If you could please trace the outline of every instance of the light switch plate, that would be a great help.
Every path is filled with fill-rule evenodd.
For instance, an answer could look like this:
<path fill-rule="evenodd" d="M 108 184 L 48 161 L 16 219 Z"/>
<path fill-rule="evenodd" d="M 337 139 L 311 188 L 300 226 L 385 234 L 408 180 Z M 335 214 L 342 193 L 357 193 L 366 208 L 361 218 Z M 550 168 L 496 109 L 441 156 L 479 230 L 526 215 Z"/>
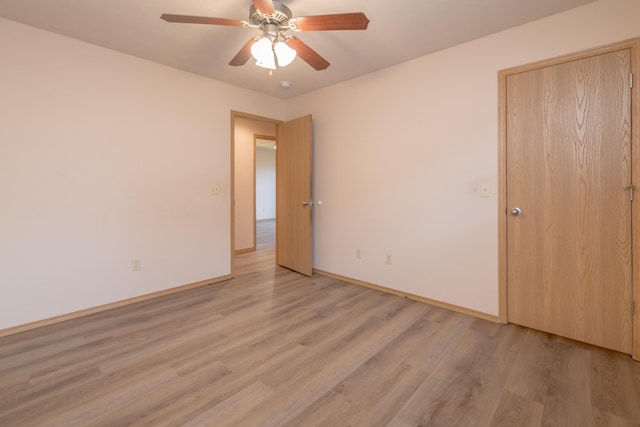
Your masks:
<path fill-rule="evenodd" d="M 491 195 L 490 187 L 488 183 L 481 183 L 480 186 L 480 197 L 490 197 Z"/>

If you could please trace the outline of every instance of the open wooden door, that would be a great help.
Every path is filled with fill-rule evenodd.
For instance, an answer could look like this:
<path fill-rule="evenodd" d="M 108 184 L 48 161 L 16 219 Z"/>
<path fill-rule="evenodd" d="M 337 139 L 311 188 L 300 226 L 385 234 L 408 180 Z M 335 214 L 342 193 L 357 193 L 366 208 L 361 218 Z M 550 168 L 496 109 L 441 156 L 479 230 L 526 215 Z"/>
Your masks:
<path fill-rule="evenodd" d="M 276 170 L 276 262 L 280 265 L 308 276 L 312 275 L 312 208 L 313 202 L 311 196 L 312 138 L 312 119 L 310 115 L 277 125 Z"/>

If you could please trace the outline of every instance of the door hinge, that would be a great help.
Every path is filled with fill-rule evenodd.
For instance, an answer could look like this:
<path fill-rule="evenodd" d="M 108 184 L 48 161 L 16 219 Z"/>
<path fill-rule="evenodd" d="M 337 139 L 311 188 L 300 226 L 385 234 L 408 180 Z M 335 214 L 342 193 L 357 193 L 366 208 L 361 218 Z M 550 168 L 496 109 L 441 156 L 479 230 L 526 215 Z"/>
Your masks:
<path fill-rule="evenodd" d="M 632 315 L 635 314 L 635 300 L 632 300 L 631 303 L 631 313 Z"/>
<path fill-rule="evenodd" d="M 633 88 L 633 76 L 632 72 L 629 76 L 630 89 L 631 88 Z"/>
<path fill-rule="evenodd" d="M 634 199 L 634 193 L 635 187 L 634 185 L 630 185 L 628 186 L 623 189 L 628 190 L 629 190 L 629 196 L 631 201 L 635 200 Z"/>

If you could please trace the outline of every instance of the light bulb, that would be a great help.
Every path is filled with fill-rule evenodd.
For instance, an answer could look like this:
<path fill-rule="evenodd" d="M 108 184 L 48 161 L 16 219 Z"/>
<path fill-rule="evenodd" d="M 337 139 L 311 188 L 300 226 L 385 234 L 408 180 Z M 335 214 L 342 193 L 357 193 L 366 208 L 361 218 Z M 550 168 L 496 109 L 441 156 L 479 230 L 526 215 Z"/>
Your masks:
<path fill-rule="evenodd" d="M 291 48 L 281 41 L 278 41 L 274 47 L 275 54 L 277 58 L 278 64 L 280 67 L 284 67 L 288 65 L 295 59 L 297 54 L 295 50 Z"/>

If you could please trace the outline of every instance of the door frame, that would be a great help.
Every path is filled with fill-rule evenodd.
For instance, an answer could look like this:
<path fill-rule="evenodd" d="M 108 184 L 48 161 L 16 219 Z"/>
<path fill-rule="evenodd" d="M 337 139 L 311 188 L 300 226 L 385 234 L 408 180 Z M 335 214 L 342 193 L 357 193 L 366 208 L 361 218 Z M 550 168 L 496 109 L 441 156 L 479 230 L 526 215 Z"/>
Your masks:
<path fill-rule="evenodd" d="M 254 134 L 254 144 L 253 167 L 253 193 L 254 215 L 253 221 L 254 223 L 253 250 L 256 250 L 257 240 L 257 149 L 257 140 L 260 139 L 272 141 L 277 147 L 277 136 L 271 136 L 258 134 Z M 277 167 L 275 171 L 277 175 Z"/>
<path fill-rule="evenodd" d="M 230 265 L 229 269 L 231 278 L 235 276 L 235 152 L 235 124 L 236 118 L 243 118 L 277 125 L 284 122 L 283 121 L 262 116 L 231 110 L 230 115 L 230 202 Z M 255 158 L 254 160 L 254 205 L 255 203 Z M 254 224 L 255 222 L 255 212 L 254 214 Z M 277 137 L 275 137 L 277 143 Z M 255 154 L 255 146 L 254 151 Z"/>
<path fill-rule="evenodd" d="M 508 324 L 507 308 L 508 300 L 507 295 L 508 289 L 507 284 L 507 195 L 507 125 L 506 84 L 507 76 L 528 71 L 623 49 L 631 49 L 631 71 L 634 76 L 634 82 L 631 94 L 631 125 L 632 179 L 633 183 L 638 189 L 632 208 L 632 298 L 636 305 L 632 318 L 632 357 L 640 361 L 640 257 L 636 254 L 640 254 L 640 206 L 636 205 L 640 202 L 640 41 L 639 37 L 599 47 L 536 62 L 499 71 L 498 76 L 498 115 L 499 119 L 498 140 L 499 147 L 498 154 L 498 272 L 499 298 L 499 322 Z"/>

